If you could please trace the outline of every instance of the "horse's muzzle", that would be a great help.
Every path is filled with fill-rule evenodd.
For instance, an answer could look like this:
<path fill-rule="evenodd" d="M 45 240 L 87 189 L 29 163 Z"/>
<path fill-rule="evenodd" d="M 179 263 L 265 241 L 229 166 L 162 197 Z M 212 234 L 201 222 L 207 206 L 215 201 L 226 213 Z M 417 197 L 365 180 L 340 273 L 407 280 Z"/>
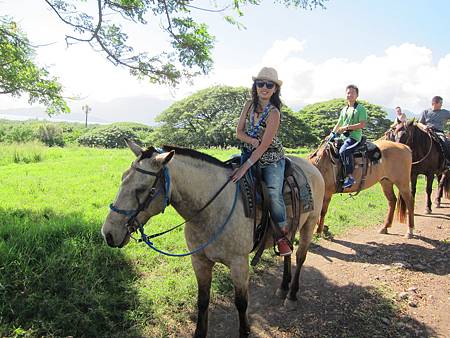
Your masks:
<path fill-rule="evenodd" d="M 108 246 L 113 247 L 117 247 L 114 242 L 113 237 L 110 232 L 105 235 L 105 239 L 108 245 Z"/>

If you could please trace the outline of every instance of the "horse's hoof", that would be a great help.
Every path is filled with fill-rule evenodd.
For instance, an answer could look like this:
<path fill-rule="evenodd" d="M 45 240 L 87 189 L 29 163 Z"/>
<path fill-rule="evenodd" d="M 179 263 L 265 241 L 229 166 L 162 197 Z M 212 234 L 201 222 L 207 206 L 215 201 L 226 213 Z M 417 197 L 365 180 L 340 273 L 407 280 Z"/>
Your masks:
<path fill-rule="evenodd" d="M 388 234 L 388 232 L 387 228 L 384 227 L 377 232 L 380 234 Z"/>
<path fill-rule="evenodd" d="M 435 208 L 441 208 L 441 204 L 439 203 L 435 203 Z"/>
<path fill-rule="evenodd" d="M 432 212 L 432 210 L 428 208 L 425 210 L 426 215 L 427 214 L 431 214 Z"/>
<path fill-rule="evenodd" d="M 297 309 L 297 300 L 293 300 L 286 298 L 284 301 L 284 308 L 288 311 L 293 311 Z"/>
<path fill-rule="evenodd" d="M 285 299 L 287 295 L 288 291 L 289 290 L 284 290 L 280 288 L 278 288 L 275 293 L 276 296 L 281 299 Z"/>
<path fill-rule="evenodd" d="M 414 237 L 413 233 L 414 229 L 414 228 L 409 227 L 407 232 L 404 236 L 405 238 L 410 239 Z"/>
<path fill-rule="evenodd" d="M 250 334 L 250 330 L 251 329 L 247 328 L 245 329 L 241 332 L 240 330 L 239 334 L 239 338 L 247 338 Z"/>

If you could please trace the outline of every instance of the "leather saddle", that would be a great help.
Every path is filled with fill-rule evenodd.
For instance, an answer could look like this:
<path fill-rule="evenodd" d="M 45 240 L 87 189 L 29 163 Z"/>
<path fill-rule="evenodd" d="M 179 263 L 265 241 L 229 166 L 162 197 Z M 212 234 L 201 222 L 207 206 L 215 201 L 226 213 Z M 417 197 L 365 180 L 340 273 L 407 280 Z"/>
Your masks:
<path fill-rule="evenodd" d="M 367 136 L 362 136 L 361 140 L 356 146 L 353 152 L 353 157 L 356 158 L 360 157 L 364 158 L 368 158 L 373 164 L 378 163 L 381 158 L 381 150 L 373 143 L 367 140 Z M 333 157 L 336 159 L 340 159 L 339 152 L 341 145 L 342 147 L 343 141 L 339 139 L 333 143 L 331 148 Z"/>
<path fill-rule="evenodd" d="M 354 159 L 359 158 L 361 159 L 357 165 L 355 160 L 355 170 L 358 166 L 362 168 L 362 172 L 361 179 L 358 189 L 357 194 L 362 190 L 367 174 L 369 166 L 376 164 L 381 160 L 382 156 L 381 150 L 379 149 L 377 145 L 367 140 L 367 139 L 364 135 L 359 143 L 356 146 L 353 151 L 352 155 Z M 343 143 L 343 142 L 340 138 L 333 143 L 331 143 L 330 152 L 332 156 L 335 161 L 340 163 L 340 159 L 339 150 Z M 336 182 L 336 192 L 343 192 L 343 182 L 346 175 L 343 170 L 343 166 L 341 164 L 337 173 Z"/>
<path fill-rule="evenodd" d="M 432 139 L 438 144 L 441 154 L 442 155 L 444 160 L 442 163 L 443 170 L 446 166 L 446 160 L 450 162 L 450 142 L 447 138 L 444 132 L 439 130 L 431 129 L 429 132 L 431 136 Z"/>
<path fill-rule="evenodd" d="M 254 243 L 252 251 L 258 249 L 251 263 L 253 266 L 257 264 L 265 248 L 266 241 L 270 233 L 274 236 L 274 241 L 283 236 L 278 227 L 274 225 L 270 217 L 269 204 L 269 199 L 264 182 L 261 178 L 261 170 L 256 163 L 239 182 L 241 194 L 244 204 L 244 209 L 246 217 L 253 219 L 254 227 Z M 291 227 L 296 227 L 299 223 L 301 213 L 313 210 L 313 202 L 311 189 L 305 175 L 298 166 L 293 165 L 289 158 L 285 158 L 285 167 L 283 191 L 286 206 L 292 207 L 292 219 L 289 223 Z M 240 165 L 240 156 L 236 156 L 227 162 L 236 167 Z M 297 175 L 301 181 L 300 183 L 294 175 L 294 171 L 300 171 L 302 175 Z M 290 229 L 289 232 L 295 235 L 296 229 Z M 261 211 L 259 214 L 257 210 Z"/>

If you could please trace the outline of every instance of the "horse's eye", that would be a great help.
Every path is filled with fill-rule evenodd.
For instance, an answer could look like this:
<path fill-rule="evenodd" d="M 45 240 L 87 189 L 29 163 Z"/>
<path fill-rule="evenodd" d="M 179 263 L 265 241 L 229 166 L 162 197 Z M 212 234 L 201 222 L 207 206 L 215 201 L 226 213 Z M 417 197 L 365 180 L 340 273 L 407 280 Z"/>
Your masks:
<path fill-rule="evenodd" d="M 141 194 L 141 193 L 145 192 L 146 188 L 147 187 L 139 187 L 141 188 L 137 188 L 136 191 L 137 194 Z"/>

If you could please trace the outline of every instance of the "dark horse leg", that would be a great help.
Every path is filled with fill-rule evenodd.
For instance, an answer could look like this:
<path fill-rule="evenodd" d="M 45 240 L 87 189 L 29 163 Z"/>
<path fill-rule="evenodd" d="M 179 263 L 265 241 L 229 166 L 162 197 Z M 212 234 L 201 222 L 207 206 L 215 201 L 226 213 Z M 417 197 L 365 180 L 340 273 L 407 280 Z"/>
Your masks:
<path fill-rule="evenodd" d="M 239 317 L 239 337 L 243 338 L 248 336 L 250 333 L 250 328 L 247 317 L 248 295 L 249 270 L 248 265 L 248 256 L 246 257 L 239 257 L 235 258 L 230 266 L 231 276 L 234 285 L 235 291 L 235 305 L 238 311 Z"/>
<path fill-rule="evenodd" d="M 287 294 L 289 290 L 289 285 L 292 277 L 291 268 L 291 257 L 290 255 L 288 256 L 284 256 L 283 277 L 282 282 L 280 288 L 277 289 L 276 294 L 279 298 L 284 299 L 285 299 Z"/>
<path fill-rule="evenodd" d="M 320 235 L 323 233 L 324 227 L 324 223 L 325 217 L 327 213 L 328 207 L 330 203 L 332 195 L 327 195 L 327 193 L 326 193 L 323 200 L 323 203 L 320 216 L 317 230 L 317 234 Z"/>
<path fill-rule="evenodd" d="M 411 176 L 411 192 L 413 200 L 414 202 L 415 200 L 416 191 L 417 181 L 418 175 L 414 173 L 412 173 Z"/>
<path fill-rule="evenodd" d="M 426 207 L 425 211 L 428 215 L 429 214 L 432 212 L 431 206 L 432 206 L 431 198 L 432 192 L 432 187 L 434 178 L 434 174 L 427 174 L 426 177 L 427 177 L 426 192 L 427 197 L 426 200 Z"/>
<path fill-rule="evenodd" d="M 434 203 L 435 203 L 436 208 L 440 208 L 441 206 L 441 201 L 443 194 L 444 188 L 445 174 L 441 174 L 437 175 L 438 184 L 438 188 L 436 196 Z"/>
<path fill-rule="evenodd" d="M 393 187 L 393 183 L 386 179 L 384 179 L 380 181 L 380 182 L 383 192 L 385 196 L 388 201 L 388 213 L 384 222 L 383 228 L 381 229 L 380 229 L 379 233 L 386 234 L 388 233 L 388 228 L 391 227 L 393 219 L 397 199 L 394 192 Z"/>
<path fill-rule="evenodd" d="M 201 256 L 193 255 L 191 258 L 193 268 L 196 276 L 198 287 L 198 299 L 197 303 L 198 311 L 197 324 L 194 336 L 196 338 L 203 338 L 207 336 L 208 324 L 208 310 L 210 298 L 210 291 L 212 276 L 212 270 L 214 263 L 205 257 Z"/>
<path fill-rule="evenodd" d="M 296 254 L 296 266 L 294 274 L 291 281 L 289 291 L 286 298 L 284 302 L 284 306 L 289 310 L 294 310 L 297 305 L 297 293 L 299 289 L 299 277 L 302 266 L 306 258 L 307 252 L 313 236 L 316 220 L 315 218 L 310 216 L 304 225 L 300 228 L 300 239 L 298 248 Z"/>

